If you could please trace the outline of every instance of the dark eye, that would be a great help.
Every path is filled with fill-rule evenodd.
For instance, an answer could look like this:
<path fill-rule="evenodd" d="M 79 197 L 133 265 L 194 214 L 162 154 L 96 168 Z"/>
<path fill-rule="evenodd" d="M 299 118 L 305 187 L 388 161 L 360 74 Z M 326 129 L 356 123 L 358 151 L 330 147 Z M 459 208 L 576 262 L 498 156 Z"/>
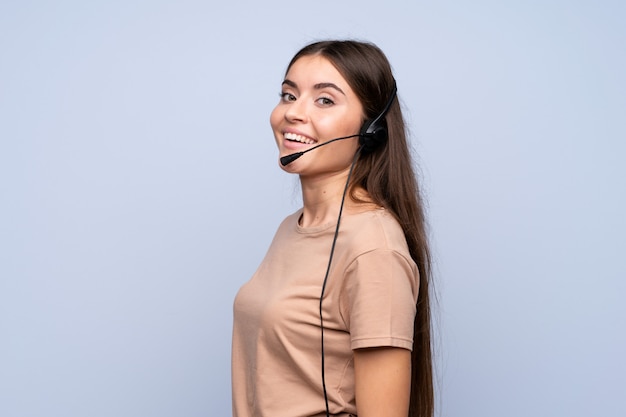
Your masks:
<path fill-rule="evenodd" d="M 334 104 L 334 101 L 331 99 L 327 97 L 319 97 L 317 101 L 318 103 L 325 106 L 329 106 Z"/>
<path fill-rule="evenodd" d="M 286 92 L 282 92 L 278 95 L 280 95 L 282 101 L 287 102 L 295 101 L 296 99 L 296 98 L 293 94 Z"/>

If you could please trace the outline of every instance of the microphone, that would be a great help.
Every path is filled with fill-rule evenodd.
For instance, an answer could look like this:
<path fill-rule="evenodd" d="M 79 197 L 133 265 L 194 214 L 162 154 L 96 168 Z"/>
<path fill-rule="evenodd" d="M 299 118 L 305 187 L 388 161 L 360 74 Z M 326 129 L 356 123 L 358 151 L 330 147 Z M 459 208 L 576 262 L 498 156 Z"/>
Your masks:
<path fill-rule="evenodd" d="M 343 137 L 335 138 L 321 144 L 315 146 L 304 151 L 293 153 L 280 158 L 280 163 L 281 161 L 282 166 L 286 166 L 300 157 L 304 154 L 320 147 L 331 143 L 337 141 L 347 139 L 361 136 L 361 134 L 352 135 Z"/>

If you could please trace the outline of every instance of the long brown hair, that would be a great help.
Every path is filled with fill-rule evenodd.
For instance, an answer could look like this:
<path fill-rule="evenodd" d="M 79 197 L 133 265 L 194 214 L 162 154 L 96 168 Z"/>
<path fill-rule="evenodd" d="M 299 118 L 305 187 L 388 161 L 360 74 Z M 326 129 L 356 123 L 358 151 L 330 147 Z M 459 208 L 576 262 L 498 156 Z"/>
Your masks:
<path fill-rule="evenodd" d="M 412 382 L 408 417 L 432 417 L 434 413 L 434 397 L 431 340 L 431 316 L 429 298 L 429 284 L 431 280 L 431 262 L 423 204 L 408 145 L 404 121 L 398 99 L 395 98 L 386 117 L 388 136 L 387 142 L 373 151 L 361 154 L 354 169 L 350 189 L 350 196 L 356 200 L 356 188 L 363 187 L 375 203 L 384 207 L 396 217 L 404 232 L 411 256 L 416 263 L 420 274 L 417 310 L 414 326 L 414 338 L 412 354 Z M 362 102 L 367 120 L 373 118 L 380 113 L 391 96 L 395 82 L 389 62 L 383 52 L 376 46 L 369 43 L 347 40 L 317 42 L 306 46 L 295 55 L 289 64 L 288 69 L 302 56 L 320 55 L 329 60 L 343 76 Z"/>

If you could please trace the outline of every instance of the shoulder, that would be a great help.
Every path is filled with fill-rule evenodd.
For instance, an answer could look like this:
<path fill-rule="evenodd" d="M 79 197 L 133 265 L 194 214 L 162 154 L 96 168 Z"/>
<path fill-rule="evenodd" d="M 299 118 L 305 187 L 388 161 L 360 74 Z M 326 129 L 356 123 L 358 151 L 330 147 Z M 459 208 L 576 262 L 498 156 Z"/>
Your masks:
<path fill-rule="evenodd" d="M 396 219 L 390 212 L 383 208 L 376 209 L 349 215 L 342 222 L 342 229 L 345 225 L 346 236 L 344 237 L 349 241 L 351 246 L 361 253 L 380 249 L 396 251 L 408 255 L 408 248 L 404 232 L 402 228 Z"/>
<path fill-rule="evenodd" d="M 288 227 L 293 227 L 298 224 L 298 220 L 302 214 L 302 210 L 301 208 L 296 211 L 286 216 L 281 223 L 279 227 L 279 228 Z"/>
<path fill-rule="evenodd" d="M 298 226 L 299 219 L 303 213 L 301 208 L 286 216 L 281 222 L 278 227 L 277 233 L 293 232 L 300 228 Z"/>
<path fill-rule="evenodd" d="M 300 210 L 288 215 L 282 220 L 278 226 L 274 235 L 270 246 L 270 250 L 278 245 L 282 244 L 283 242 L 291 240 L 295 234 L 296 229 L 298 220 L 301 210 Z"/>

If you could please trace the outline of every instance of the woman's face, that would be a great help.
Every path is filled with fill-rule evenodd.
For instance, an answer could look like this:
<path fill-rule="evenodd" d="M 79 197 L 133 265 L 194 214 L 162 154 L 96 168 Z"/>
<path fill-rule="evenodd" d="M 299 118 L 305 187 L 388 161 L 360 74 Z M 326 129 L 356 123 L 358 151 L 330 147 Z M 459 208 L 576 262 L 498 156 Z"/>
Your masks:
<path fill-rule="evenodd" d="M 343 77 L 327 58 L 317 55 L 300 57 L 290 68 L 282 84 L 281 99 L 271 114 L 270 121 L 279 151 L 280 157 L 306 150 L 335 138 L 358 134 L 364 119 L 362 103 Z M 305 154 L 282 169 L 291 172 L 298 173 L 302 176 L 321 174 L 330 174 L 348 169 L 358 147 L 358 137 L 338 141 Z"/>

